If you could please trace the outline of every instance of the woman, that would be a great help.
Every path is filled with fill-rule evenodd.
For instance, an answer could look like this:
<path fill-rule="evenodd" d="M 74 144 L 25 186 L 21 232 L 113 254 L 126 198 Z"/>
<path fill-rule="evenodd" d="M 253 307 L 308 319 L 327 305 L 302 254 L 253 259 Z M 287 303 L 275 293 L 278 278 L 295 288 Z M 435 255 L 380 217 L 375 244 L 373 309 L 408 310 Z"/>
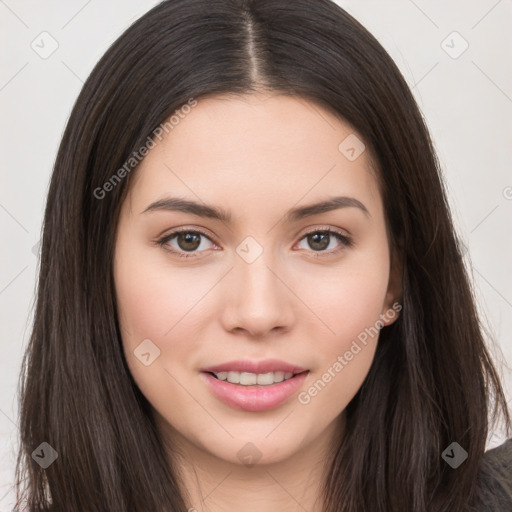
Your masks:
<path fill-rule="evenodd" d="M 511 441 L 484 455 L 487 436 L 501 412 L 510 435 L 510 418 L 500 381 L 486 347 L 429 135 L 408 86 L 381 45 L 354 19 L 331 1 L 174 0 L 162 2 L 133 24 L 108 50 L 87 80 L 70 117 L 55 164 L 45 214 L 40 277 L 34 327 L 25 359 L 20 411 L 21 442 L 17 476 L 28 478 L 26 497 L 29 511 L 310 510 L 316 512 L 509 510 L 511 505 Z"/>

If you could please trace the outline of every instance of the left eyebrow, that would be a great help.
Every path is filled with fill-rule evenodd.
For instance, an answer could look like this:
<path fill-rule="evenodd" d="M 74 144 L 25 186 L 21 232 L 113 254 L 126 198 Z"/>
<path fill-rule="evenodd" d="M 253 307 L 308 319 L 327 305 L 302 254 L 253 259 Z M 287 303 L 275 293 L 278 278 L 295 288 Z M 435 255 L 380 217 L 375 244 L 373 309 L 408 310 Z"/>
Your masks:
<path fill-rule="evenodd" d="M 177 211 L 185 213 L 189 213 L 200 217 L 209 218 L 228 223 L 232 222 L 232 217 L 230 213 L 217 206 L 198 203 L 187 199 L 169 197 L 157 201 L 150 204 L 142 213 L 162 210 Z M 341 196 L 339 197 L 334 197 L 328 200 L 301 207 L 294 208 L 288 211 L 283 218 L 284 222 L 296 222 L 304 218 L 342 208 L 353 207 L 360 209 L 367 217 L 371 217 L 370 213 L 363 203 L 352 197 Z"/>
<path fill-rule="evenodd" d="M 286 222 L 295 222 L 304 218 L 323 213 L 342 208 L 353 207 L 360 209 L 367 217 L 372 217 L 365 205 L 355 198 L 343 196 L 335 197 L 328 200 L 305 206 L 292 209 L 285 215 L 284 220 Z"/>

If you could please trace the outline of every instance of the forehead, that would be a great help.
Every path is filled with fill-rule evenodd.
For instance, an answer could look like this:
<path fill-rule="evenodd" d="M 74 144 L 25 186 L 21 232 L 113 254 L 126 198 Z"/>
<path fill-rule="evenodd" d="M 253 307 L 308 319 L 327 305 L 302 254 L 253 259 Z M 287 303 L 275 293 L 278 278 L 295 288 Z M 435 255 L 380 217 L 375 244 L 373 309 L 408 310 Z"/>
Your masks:
<path fill-rule="evenodd" d="M 130 203 L 140 212 L 151 202 L 169 195 L 178 195 L 234 208 L 241 214 L 252 207 L 263 208 L 282 204 L 283 208 L 302 203 L 306 204 L 331 196 L 350 195 L 364 201 L 368 209 L 381 210 L 380 197 L 371 158 L 360 135 L 355 132 L 349 124 L 314 102 L 296 96 L 252 94 L 243 96 L 227 95 L 202 98 L 187 113 L 173 119 L 172 129 L 149 151 L 132 178 Z"/>

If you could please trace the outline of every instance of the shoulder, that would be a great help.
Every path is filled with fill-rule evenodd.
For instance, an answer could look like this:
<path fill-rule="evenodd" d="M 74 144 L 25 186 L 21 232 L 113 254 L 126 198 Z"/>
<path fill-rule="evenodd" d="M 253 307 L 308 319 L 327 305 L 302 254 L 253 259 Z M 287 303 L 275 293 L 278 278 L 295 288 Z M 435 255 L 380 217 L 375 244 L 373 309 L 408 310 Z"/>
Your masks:
<path fill-rule="evenodd" d="M 483 458 L 483 466 L 489 466 L 496 470 L 497 474 L 503 476 L 507 485 L 507 487 L 512 488 L 512 437 L 499 446 L 485 452 Z"/>
<path fill-rule="evenodd" d="M 483 510 L 490 512 L 508 512 L 512 511 L 512 438 L 506 441 L 502 444 L 484 453 L 478 474 L 476 488 L 476 496 L 479 508 L 474 510 Z"/>
<path fill-rule="evenodd" d="M 510 438 L 501 445 L 485 452 L 484 457 L 485 458 L 493 463 L 501 465 L 510 471 L 511 469 L 510 464 L 512 460 L 512 438 Z"/>

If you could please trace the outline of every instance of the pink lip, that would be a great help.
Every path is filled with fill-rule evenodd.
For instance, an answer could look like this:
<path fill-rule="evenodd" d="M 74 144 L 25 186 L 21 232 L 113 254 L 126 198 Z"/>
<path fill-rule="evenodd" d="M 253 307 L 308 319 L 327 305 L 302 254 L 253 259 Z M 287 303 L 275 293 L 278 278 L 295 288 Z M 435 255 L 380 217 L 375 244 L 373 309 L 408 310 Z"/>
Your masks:
<path fill-rule="evenodd" d="M 309 372 L 307 370 L 285 381 L 267 386 L 244 386 L 227 382 L 218 379 L 209 373 L 201 372 L 201 376 L 205 381 L 214 395 L 226 404 L 232 407 L 249 411 L 262 411 L 272 409 L 282 404 L 294 394 L 301 387 Z"/>
<path fill-rule="evenodd" d="M 206 372 L 218 373 L 225 371 L 234 371 L 261 374 L 280 371 L 294 373 L 300 373 L 306 371 L 306 369 L 277 359 L 270 359 L 261 361 L 239 360 L 227 362 L 222 364 L 201 369 L 201 371 Z"/>

